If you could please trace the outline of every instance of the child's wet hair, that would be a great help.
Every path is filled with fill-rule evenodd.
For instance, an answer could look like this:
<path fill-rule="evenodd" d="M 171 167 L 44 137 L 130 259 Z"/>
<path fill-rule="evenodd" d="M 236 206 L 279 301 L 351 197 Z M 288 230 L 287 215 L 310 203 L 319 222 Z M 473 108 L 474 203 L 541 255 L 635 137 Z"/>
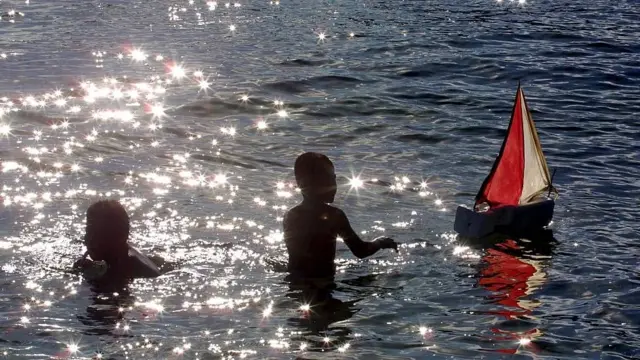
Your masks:
<path fill-rule="evenodd" d="M 305 152 L 296 159 L 294 167 L 294 172 L 297 183 L 299 187 L 313 187 L 317 185 L 322 185 L 325 180 L 330 173 L 330 169 L 334 169 L 334 166 L 330 159 L 324 154 L 313 152 Z"/>
<path fill-rule="evenodd" d="M 130 229 L 130 224 L 129 217 L 126 210 L 122 204 L 116 200 L 101 200 L 94 203 L 87 209 L 86 218 L 86 229 L 87 235 L 100 238 L 109 237 L 109 241 L 122 242 L 126 242 L 128 238 Z"/>

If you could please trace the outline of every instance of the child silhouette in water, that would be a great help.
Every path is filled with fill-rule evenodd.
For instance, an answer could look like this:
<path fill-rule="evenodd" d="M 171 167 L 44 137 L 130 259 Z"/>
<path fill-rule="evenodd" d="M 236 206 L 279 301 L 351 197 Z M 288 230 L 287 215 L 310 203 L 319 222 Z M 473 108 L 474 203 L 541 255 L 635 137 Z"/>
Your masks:
<path fill-rule="evenodd" d="M 348 219 L 344 212 L 338 208 L 328 205 L 333 202 L 337 189 L 335 170 L 332 162 L 323 154 L 308 152 L 297 157 L 294 167 L 296 182 L 302 193 L 303 201 L 285 214 L 283 223 L 284 231 L 284 240 L 289 254 L 288 270 L 294 277 L 311 278 L 322 278 L 333 277 L 335 273 L 336 240 L 338 236 L 342 238 L 344 242 L 355 256 L 361 259 L 372 255 L 381 249 L 397 249 L 397 245 L 393 239 L 384 237 L 378 238 L 371 242 L 362 241 L 351 227 Z"/>
<path fill-rule="evenodd" d="M 160 275 L 159 267 L 163 260 L 159 258 L 149 259 L 128 244 L 130 226 L 129 217 L 125 208 L 116 200 L 102 200 L 92 204 L 88 209 L 86 216 L 86 232 L 83 240 L 87 250 L 83 257 L 75 262 L 73 268 L 82 272 L 85 278 L 91 281 L 101 283 L 107 282 L 112 283 L 118 283 L 125 282 L 133 278 L 146 277 L 155 277 Z"/>

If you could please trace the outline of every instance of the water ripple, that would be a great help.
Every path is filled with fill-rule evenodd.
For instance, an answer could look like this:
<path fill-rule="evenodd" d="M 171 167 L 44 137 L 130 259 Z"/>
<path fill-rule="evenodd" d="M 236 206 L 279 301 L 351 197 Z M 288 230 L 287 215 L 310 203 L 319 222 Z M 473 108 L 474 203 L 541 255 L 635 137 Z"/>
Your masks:
<path fill-rule="evenodd" d="M 637 229 L 640 168 L 637 115 L 640 111 L 639 13 L 635 1 L 407 1 L 327 2 L 164 0 L 153 2 L 0 2 L 0 73 L 0 278 L 0 357 L 136 357 L 232 358 L 478 358 L 534 357 L 551 359 L 636 358 L 640 344 L 638 301 Z M 555 240 L 498 239 L 485 245 L 456 238 L 451 226 L 457 204 L 470 205 L 504 138 L 517 82 L 521 81 L 560 195 L 551 234 Z M 346 210 L 353 225 L 366 239 L 385 234 L 402 241 L 401 252 L 358 261 L 340 244 L 336 261 L 339 271 L 335 289 L 325 303 L 307 310 L 304 292 L 285 281 L 281 224 L 283 212 L 299 200 L 292 169 L 297 154 L 312 150 L 326 152 L 336 164 L 340 186 L 336 204 Z M 165 257 L 177 267 L 160 278 L 135 281 L 127 290 L 94 289 L 67 271 L 82 249 L 84 211 L 99 197 L 118 197 L 132 216 L 132 242 L 144 252 Z M 359 175 L 364 187 L 354 190 L 348 182 Z"/>

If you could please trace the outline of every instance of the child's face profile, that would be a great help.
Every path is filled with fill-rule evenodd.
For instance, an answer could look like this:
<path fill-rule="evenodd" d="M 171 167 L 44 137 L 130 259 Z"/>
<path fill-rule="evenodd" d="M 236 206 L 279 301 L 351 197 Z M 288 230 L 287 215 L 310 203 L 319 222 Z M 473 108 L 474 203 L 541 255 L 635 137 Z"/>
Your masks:
<path fill-rule="evenodd" d="M 335 199 L 335 196 L 337 192 L 337 184 L 336 179 L 335 170 L 332 165 L 327 167 L 325 182 L 321 185 L 320 193 L 323 202 L 328 203 L 333 203 Z"/>
<path fill-rule="evenodd" d="M 104 260 L 106 254 L 105 253 L 106 241 L 100 238 L 100 236 L 88 226 L 84 236 L 84 244 L 91 259 L 98 261 Z"/>
<path fill-rule="evenodd" d="M 126 244 L 126 238 L 124 241 L 118 236 L 114 236 L 108 227 L 98 226 L 94 222 L 88 226 L 84 238 L 84 243 L 90 258 L 96 261 L 119 258 L 121 256 L 122 250 Z"/>

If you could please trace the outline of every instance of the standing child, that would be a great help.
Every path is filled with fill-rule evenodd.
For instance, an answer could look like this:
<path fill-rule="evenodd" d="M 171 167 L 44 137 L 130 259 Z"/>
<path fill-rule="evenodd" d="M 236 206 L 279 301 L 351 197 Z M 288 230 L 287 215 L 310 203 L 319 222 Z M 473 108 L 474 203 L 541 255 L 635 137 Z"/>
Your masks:
<path fill-rule="evenodd" d="M 348 219 L 344 212 L 338 208 L 328 205 L 333 202 L 337 189 L 335 170 L 332 162 L 325 155 L 308 151 L 297 158 L 294 167 L 296 182 L 302 193 L 303 201 L 285 214 L 283 223 L 284 231 L 284 240 L 289 254 L 288 270 L 294 277 L 311 278 L 326 278 L 335 276 L 335 266 L 336 240 L 338 236 L 342 238 L 344 242 L 355 256 L 361 259 L 372 255 L 381 249 L 397 249 L 397 244 L 393 239 L 384 237 L 378 238 L 371 242 L 362 241 L 351 227 Z"/>

